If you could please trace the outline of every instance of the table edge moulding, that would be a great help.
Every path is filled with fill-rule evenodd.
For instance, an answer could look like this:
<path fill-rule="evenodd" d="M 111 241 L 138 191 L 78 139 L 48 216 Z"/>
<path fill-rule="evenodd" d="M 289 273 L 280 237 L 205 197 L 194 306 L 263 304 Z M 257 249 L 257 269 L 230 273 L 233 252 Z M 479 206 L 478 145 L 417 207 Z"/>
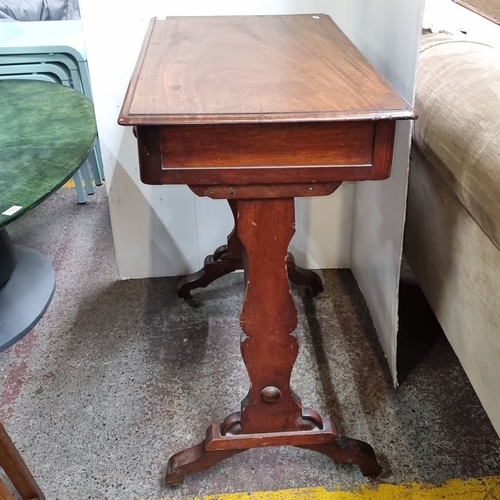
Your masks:
<path fill-rule="evenodd" d="M 166 482 L 173 486 L 181 485 L 186 474 L 205 470 L 233 455 L 255 447 L 291 445 L 323 453 L 340 463 L 357 464 L 365 476 L 377 475 L 381 469 L 371 445 L 340 435 L 333 421 L 302 405 L 299 397 L 290 386 L 290 377 L 298 353 L 297 312 L 289 282 L 304 286 L 313 297 L 324 290 L 319 275 L 297 266 L 287 248 L 295 231 L 294 197 L 331 195 L 344 181 L 381 180 L 390 176 L 396 120 L 417 118 L 414 110 L 369 63 L 328 16 L 321 14 L 278 16 L 176 17 L 151 21 L 117 123 L 133 127 L 137 138 L 141 180 L 147 184 L 186 184 L 196 195 L 228 200 L 236 224 L 226 243 L 205 259 L 203 269 L 181 280 L 177 295 L 196 307 L 201 303 L 190 293 L 233 271 L 244 270 L 246 292 L 241 317 L 241 351 L 250 379 L 250 390 L 241 403 L 241 411 L 229 415 L 222 423 L 210 425 L 201 444 L 173 455 L 168 462 Z"/>

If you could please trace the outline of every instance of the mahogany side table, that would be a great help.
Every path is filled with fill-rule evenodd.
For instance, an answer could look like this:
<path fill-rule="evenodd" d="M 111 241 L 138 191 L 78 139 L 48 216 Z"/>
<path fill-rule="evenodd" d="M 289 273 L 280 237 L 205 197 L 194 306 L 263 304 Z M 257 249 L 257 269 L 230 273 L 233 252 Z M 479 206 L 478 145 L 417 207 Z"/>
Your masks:
<path fill-rule="evenodd" d="M 196 195 L 228 200 L 235 218 L 235 227 L 226 244 L 205 260 L 204 269 L 181 282 L 178 295 L 192 302 L 191 290 L 239 268 L 245 269 L 246 294 L 241 317 L 241 351 L 250 379 L 250 390 L 240 405 L 242 410 L 209 427 L 204 440 L 198 445 L 173 455 L 168 462 L 166 482 L 174 486 L 182 483 L 186 474 L 204 470 L 231 456 L 256 447 L 292 445 L 328 455 L 337 462 L 357 464 L 366 477 L 381 471 L 372 447 L 366 443 L 340 435 L 333 421 L 303 406 L 290 386 L 290 377 L 298 353 L 297 312 L 290 290 L 290 280 L 309 287 L 314 295 L 323 289 L 318 275 L 297 267 L 287 249 L 294 232 L 294 197 L 329 195 L 345 181 L 380 180 L 390 176 L 396 120 L 417 118 L 415 112 L 360 53 L 326 14 L 306 15 L 227 17 L 175 17 L 151 21 L 118 121 L 122 125 L 134 126 L 138 142 L 141 179 L 145 184 L 187 184 Z"/>

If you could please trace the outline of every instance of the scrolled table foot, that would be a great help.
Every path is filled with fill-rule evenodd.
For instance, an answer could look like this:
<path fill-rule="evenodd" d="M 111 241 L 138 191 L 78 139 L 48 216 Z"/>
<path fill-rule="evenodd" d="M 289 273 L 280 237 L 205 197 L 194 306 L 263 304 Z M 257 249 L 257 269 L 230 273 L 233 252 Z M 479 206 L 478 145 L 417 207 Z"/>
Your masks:
<path fill-rule="evenodd" d="M 185 476 L 180 470 L 172 470 L 167 469 L 166 480 L 166 484 L 171 487 L 173 488 L 177 488 L 181 486 L 184 482 Z"/>
<path fill-rule="evenodd" d="M 367 443 L 338 435 L 338 430 L 333 420 L 329 418 L 322 419 L 314 410 L 304 408 L 301 421 L 296 423 L 297 431 L 285 430 L 278 432 L 262 432 L 248 433 L 242 432 L 241 412 L 236 412 L 230 415 L 220 424 L 213 424 L 208 427 L 205 440 L 198 445 L 173 455 L 168 462 L 166 480 L 167 484 L 174 487 L 183 484 L 184 476 L 209 469 L 220 462 L 237 454 L 253 448 L 280 446 L 293 446 L 308 449 L 328 456 L 338 463 L 354 464 L 359 466 L 363 475 L 372 477 L 378 475 L 381 470 L 372 447 Z"/>
<path fill-rule="evenodd" d="M 204 267 L 195 273 L 184 277 L 179 284 L 177 293 L 178 297 L 184 299 L 186 303 L 195 308 L 199 307 L 202 304 L 192 296 L 191 291 L 198 288 L 204 288 L 219 278 L 234 271 L 242 268 L 242 264 L 241 260 L 225 260 L 224 257 L 227 254 L 223 251 L 223 247 L 219 247 L 216 251 L 218 259 L 215 259 L 214 255 L 210 255 L 205 258 Z"/>
<path fill-rule="evenodd" d="M 306 287 L 306 292 L 308 296 L 315 297 L 324 290 L 321 278 L 314 271 L 308 270 L 296 265 L 294 257 L 291 253 L 287 253 L 287 264 L 288 276 L 291 282 L 297 285 Z"/>
<path fill-rule="evenodd" d="M 233 450 L 207 450 L 206 446 L 210 441 L 209 436 L 207 439 L 195 446 L 177 453 L 170 457 L 167 465 L 166 480 L 167 485 L 174 487 L 178 487 L 182 485 L 187 474 L 199 472 L 206 470 L 216 465 L 220 462 L 244 451 L 239 449 Z"/>
<path fill-rule="evenodd" d="M 227 260 L 229 257 L 229 253 L 228 246 L 226 245 L 221 245 L 214 251 L 213 256 L 213 260 L 216 261 L 223 260 Z"/>
<path fill-rule="evenodd" d="M 202 304 L 199 300 L 195 298 L 190 295 L 190 296 L 184 299 L 185 303 L 194 309 L 198 309 Z"/>
<path fill-rule="evenodd" d="M 375 477 L 379 475 L 382 470 L 382 468 L 378 462 L 373 448 L 368 443 L 343 436 L 338 436 L 338 438 L 329 443 L 308 445 L 297 447 L 308 449 L 328 456 L 338 463 L 345 463 L 358 465 L 363 476 L 368 477 Z"/>
<path fill-rule="evenodd" d="M 364 477 L 373 478 L 375 478 L 379 476 L 383 470 L 381 466 L 377 463 L 376 465 L 371 466 L 360 466 L 360 469 Z"/>

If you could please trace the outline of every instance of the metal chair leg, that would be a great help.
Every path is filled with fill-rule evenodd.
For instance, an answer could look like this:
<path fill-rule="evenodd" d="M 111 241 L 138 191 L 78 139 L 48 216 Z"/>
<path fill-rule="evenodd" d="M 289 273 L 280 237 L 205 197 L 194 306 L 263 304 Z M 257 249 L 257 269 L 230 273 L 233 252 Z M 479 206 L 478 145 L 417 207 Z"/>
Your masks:
<path fill-rule="evenodd" d="M 80 171 L 82 174 L 85 184 L 86 191 L 88 195 L 92 195 L 94 194 L 94 190 L 92 177 L 90 171 L 89 161 L 87 160 L 88 161 L 84 163 L 80 169 Z"/>
<path fill-rule="evenodd" d="M 77 195 L 78 203 L 83 204 L 87 203 L 87 196 L 85 190 L 83 186 L 83 181 L 82 174 L 80 170 L 78 170 L 73 177 L 75 184 Z"/>

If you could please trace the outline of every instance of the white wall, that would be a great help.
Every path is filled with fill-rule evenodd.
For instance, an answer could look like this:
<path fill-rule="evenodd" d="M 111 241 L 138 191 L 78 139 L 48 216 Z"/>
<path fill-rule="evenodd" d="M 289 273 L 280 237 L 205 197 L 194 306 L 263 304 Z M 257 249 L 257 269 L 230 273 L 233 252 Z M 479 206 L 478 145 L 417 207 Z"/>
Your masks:
<path fill-rule="evenodd" d="M 423 27 L 429 29 L 433 32 L 447 31 L 453 33 L 461 31 L 465 31 L 469 37 L 488 43 L 496 47 L 500 47 L 500 26 L 450 0 L 426 0 Z"/>
<path fill-rule="evenodd" d="M 327 12 L 350 34 L 357 29 L 352 0 L 260 0 L 235 2 L 230 0 L 186 0 L 182 2 L 151 0 L 139 2 L 80 0 L 100 138 L 108 188 L 111 217 L 119 271 L 122 278 L 176 275 L 192 272 L 200 267 L 205 256 L 223 243 L 232 226 L 231 214 L 226 202 L 195 197 L 186 186 L 145 186 L 139 180 L 136 144 L 131 132 L 115 123 L 150 18 L 171 15 L 228 15 Z M 290 249 L 295 253 L 299 264 L 314 268 L 350 267 L 352 215 L 354 185 L 346 184 L 330 197 L 297 200 L 297 233 Z"/>
<path fill-rule="evenodd" d="M 352 251 L 352 270 L 365 297 L 382 345 L 390 366 L 394 381 L 396 383 L 396 359 L 398 320 L 398 296 L 404 222 L 405 218 L 410 138 L 410 122 L 398 122 L 392 174 L 388 180 L 381 182 L 361 182 L 356 184 L 355 193 Z M 423 9 L 423 0 L 402 1 L 398 0 L 383 0 L 377 1 L 363 0 L 364 4 L 358 20 L 362 28 L 358 33 L 357 43 L 361 50 L 375 66 L 409 102 L 413 103 Z"/>

